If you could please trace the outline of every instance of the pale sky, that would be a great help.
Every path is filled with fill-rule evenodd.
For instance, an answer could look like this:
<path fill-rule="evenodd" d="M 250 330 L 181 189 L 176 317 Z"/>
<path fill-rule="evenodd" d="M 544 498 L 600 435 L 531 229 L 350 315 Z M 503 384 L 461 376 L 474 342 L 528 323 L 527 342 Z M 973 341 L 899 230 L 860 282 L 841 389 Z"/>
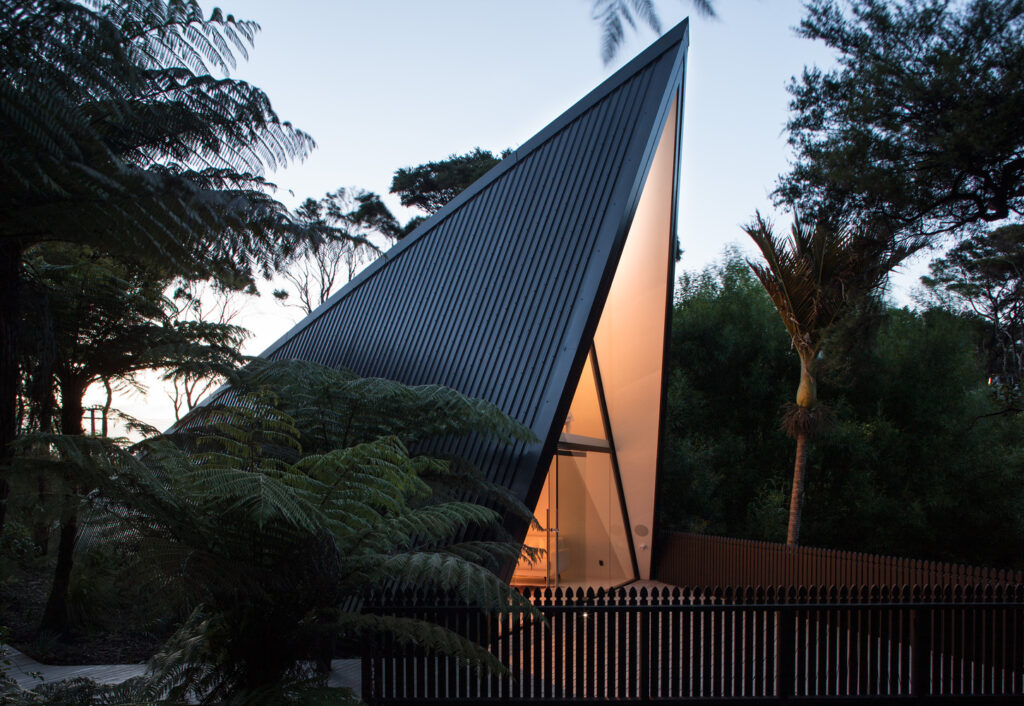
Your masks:
<path fill-rule="evenodd" d="M 250 58 L 232 74 L 264 89 L 279 115 L 312 135 L 319 146 L 307 160 L 268 176 L 281 188 L 277 196 L 290 206 L 341 187 L 355 186 L 378 192 L 403 219 L 410 215 L 387 193 L 394 170 L 480 147 L 494 151 L 518 147 L 653 41 L 657 36 L 645 26 L 630 34 L 615 61 L 606 68 L 600 58 L 600 26 L 590 18 L 590 0 L 436 0 L 432 3 L 410 0 L 218 0 L 223 10 L 262 25 Z M 756 208 L 773 214 L 769 196 L 776 177 L 788 167 L 784 130 L 788 107 L 787 82 L 809 64 L 827 65 L 832 57 L 823 45 L 795 37 L 793 30 L 803 13 L 799 0 L 717 0 L 718 20 L 692 15 L 685 92 L 679 231 L 684 256 L 677 268 L 695 270 L 718 258 L 729 242 L 748 248 L 739 226 L 749 221 Z M 240 323 L 254 332 L 245 352 L 259 353 L 286 331 L 302 314 L 271 302 L 267 285 L 265 295 L 251 306 Z M 147 400 L 120 396 L 115 404 L 163 429 L 174 419 L 161 391 L 153 388 Z M 693 12 L 688 0 L 659 0 L 657 6 L 665 31 Z M 777 214 L 778 227 L 789 227 L 785 214 Z"/>

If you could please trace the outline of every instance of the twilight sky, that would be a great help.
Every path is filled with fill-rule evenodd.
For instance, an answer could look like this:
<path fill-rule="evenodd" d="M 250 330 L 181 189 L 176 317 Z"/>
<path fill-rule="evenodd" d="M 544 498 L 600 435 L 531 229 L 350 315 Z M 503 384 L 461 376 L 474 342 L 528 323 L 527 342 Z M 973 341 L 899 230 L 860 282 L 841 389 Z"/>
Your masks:
<path fill-rule="evenodd" d="M 263 26 L 250 59 L 233 74 L 265 89 L 279 115 L 312 135 L 319 145 L 309 159 L 268 176 L 281 188 L 277 196 L 290 206 L 340 187 L 356 186 L 379 192 L 402 219 L 409 216 L 387 192 L 394 170 L 482 147 L 494 151 L 521 145 L 655 39 L 646 26 L 631 34 L 614 62 L 606 68 L 600 58 L 600 27 L 590 17 L 590 0 L 437 0 L 428 3 L 409 0 L 217 0 L 223 10 Z M 797 38 L 793 31 L 803 13 L 800 0 L 717 0 L 718 20 L 692 15 L 685 93 L 679 228 L 684 257 L 678 268 L 697 269 L 716 259 L 729 242 L 748 248 L 739 226 L 749 221 L 756 208 L 772 213 L 769 195 L 777 175 L 788 167 L 784 128 L 789 100 L 784 86 L 808 64 L 828 64 L 831 54 L 820 44 Z M 297 309 L 284 308 L 271 301 L 269 284 L 263 297 L 248 305 L 241 323 L 254 332 L 245 351 L 254 354 L 266 348 L 302 316 Z M 162 428 L 174 419 L 160 390 L 153 389 L 147 400 L 119 398 L 118 405 Z M 693 12 L 688 0 L 657 0 L 664 30 Z M 788 218 L 778 213 L 778 227 L 788 228 Z"/>
<path fill-rule="evenodd" d="M 319 147 L 308 161 L 273 175 L 287 203 L 343 186 L 359 186 L 386 194 L 394 169 L 468 151 L 477 145 L 495 151 L 520 145 L 656 38 L 645 28 L 633 33 L 613 64 L 605 68 L 599 57 L 600 27 L 590 19 L 590 0 L 522 0 L 500 3 L 482 0 L 339 2 L 246 0 L 241 8 L 224 7 L 263 26 L 252 59 L 236 74 L 265 89 L 280 115 L 313 135 Z M 725 243 L 743 237 L 736 227 L 750 218 L 755 208 L 769 208 L 767 196 L 776 175 L 786 168 L 786 148 L 782 131 L 787 114 L 786 82 L 807 63 L 829 61 L 824 47 L 795 37 L 791 29 L 803 13 L 797 0 L 718 0 L 720 20 L 693 17 L 686 90 L 680 228 L 689 268 L 717 257 Z M 661 0 L 658 4 L 664 29 L 675 25 L 692 10 L 687 0 Z"/>
<path fill-rule="evenodd" d="M 606 68 L 600 58 L 600 27 L 590 17 L 590 0 L 522 0 L 499 3 L 488 0 L 376 1 L 244 0 L 237 8 L 222 0 L 224 10 L 262 25 L 251 59 L 234 74 L 264 88 L 280 116 L 312 134 L 319 145 L 310 159 L 269 176 L 282 188 L 278 196 L 289 205 L 343 186 L 356 186 L 379 192 L 396 212 L 409 216 L 387 192 L 394 169 L 463 153 L 477 146 L 494 151 L 519 146 L 656 39 L 646 26 L 631 34 L 614 62 Z M 685 94 L 679 229 L 685 256 L 679 267 L 695 269 L 718 257 L 727 243 L 746 240 L 738 225 L 748 221 L 755 209 L 772 210 L 768 196 L 776 176 L 787 167 L 784 133 L 788 98 L 784 85 L 808 63 L 829 61 L 825 47 L 793 36 L 803 11 L 799 0 L 718 0 L 719 20 L 693 16 Z M 257 353 L 275 340 L 301 312 L 276 306 L 265 295 L 245 321 L 255 334 L 247 349 Z M 657 3 L 664 30 L 691 14 L 689 0 L 661 0 Z"/>

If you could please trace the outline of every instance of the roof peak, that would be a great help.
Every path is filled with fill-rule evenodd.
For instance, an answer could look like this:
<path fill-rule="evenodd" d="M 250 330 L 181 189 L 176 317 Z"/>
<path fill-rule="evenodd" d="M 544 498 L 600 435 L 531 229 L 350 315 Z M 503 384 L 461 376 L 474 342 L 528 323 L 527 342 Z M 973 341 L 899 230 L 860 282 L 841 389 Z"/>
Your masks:
<path fill-rule="evenodd" d="M 528 156 L 540 148 L 606 98 L 665 54 L 674 50 L 678 52 L 675 60 L 678 70 L 683 62 L 689 42 L 689 19 L 684 19 L 611 75 L 466 189 L 378 258 L 315 310 L 300 321 L 259 355 L 263 357 L 270 356 L 334 306 L 340 300 L 349 295 L 382 268 L 392 262 L 486 188 Z"/>

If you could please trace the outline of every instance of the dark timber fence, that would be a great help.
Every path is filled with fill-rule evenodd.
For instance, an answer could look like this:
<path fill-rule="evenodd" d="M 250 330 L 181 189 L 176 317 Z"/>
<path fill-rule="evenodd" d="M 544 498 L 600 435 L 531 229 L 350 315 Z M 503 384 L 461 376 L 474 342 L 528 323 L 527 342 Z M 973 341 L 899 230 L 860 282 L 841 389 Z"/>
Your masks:
<path fill-rule="evenodd" d="M 367 604 L 367 610 L 384 615 L 419 618 L 435 622 L 485 647 L 509 668 L 502 676 L 478 672 L 463 660 L 393 643 L 379 644 L 363 662 L 363 696 L 371 703 L 482 701 L 611 701 L 739 700 L 752 704 L 802 700 L 986 703 L 1024 703 L 1024 586 L 992 585 L 934 588 L 669 589 L 525 590 L 540 615 L 522 611 L 490 616 L 444 596 L 396 595 Z"/>
<path fill-rule="evenodd" d="M 777 586 L 828 585 L 866 586 L 879 585 L 955 585 L 1024 584 L 1024 573 L 939 562 L 935 562 L 808 547 L 789 547 L 785 544 L 684 533 L 669 533 L 659 536 L 658 553 L 654 575 L 660 581 L 679 586 L 705 585 L 740 586 L 773 585 Z"/>

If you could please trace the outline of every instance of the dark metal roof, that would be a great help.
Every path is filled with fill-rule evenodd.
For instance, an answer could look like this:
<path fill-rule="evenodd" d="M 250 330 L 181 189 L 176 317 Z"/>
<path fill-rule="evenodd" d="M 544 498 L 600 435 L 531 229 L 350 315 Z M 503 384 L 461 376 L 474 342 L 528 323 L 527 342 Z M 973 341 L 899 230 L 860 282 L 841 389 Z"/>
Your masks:
<path fill-rule="evenodd" d="M 526 499 L 540 463 L 549 461 L 573 391 L 567 382 L 578 377 L 671 103 L 681 90 L 688 33 L 685 20 L 539 133 L 378 260 L 262 354 L 272 359 L 298 358 L 412 384 L 438 383 L 489 401 L 533 429 L 540 443 L 498 449 L 475 438 L 446 449 L 476 463 L 488 476 Z"/>

